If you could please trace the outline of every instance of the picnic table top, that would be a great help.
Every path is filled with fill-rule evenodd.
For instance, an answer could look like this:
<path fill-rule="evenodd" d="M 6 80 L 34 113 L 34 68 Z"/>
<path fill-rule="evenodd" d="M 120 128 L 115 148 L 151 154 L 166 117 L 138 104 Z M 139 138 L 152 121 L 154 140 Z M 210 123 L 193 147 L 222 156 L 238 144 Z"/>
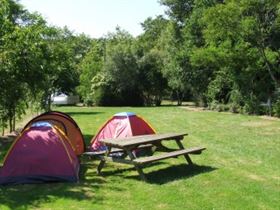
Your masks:
<path fill-rule="evenodd" d="M 183 133 L 175 133 L 157 134 L 143 135 L 135 136 L 124 138 L 119 138 L 116 140 L 115 138 L 99 140 L 102 142 L 106 145 L 109 146 L 123 149 L 125 148 L 132 147 L 136 147 L 143 144 L 155 143 L 162 140 L 173 140 L 175 139 L 182 140 L 184 136 L 188 135 L 189 134 L 185 133 L 181 132 Z"/>

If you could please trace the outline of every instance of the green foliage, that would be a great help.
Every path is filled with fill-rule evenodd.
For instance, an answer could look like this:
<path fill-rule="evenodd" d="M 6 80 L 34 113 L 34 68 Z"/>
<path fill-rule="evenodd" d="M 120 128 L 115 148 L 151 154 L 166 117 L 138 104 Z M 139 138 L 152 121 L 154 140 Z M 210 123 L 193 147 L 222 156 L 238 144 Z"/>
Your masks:
<path fill-rule="evenodd" d="M 105 56 L 105 52 L 106 42 L 105 40 L 93 40 L 92 44 L 88 53 L 84 56 L 82 60 L 79 64 L 78 67 L 80 74 L 80 80 L 79 78 L 80 83 L 78 87 L 77 86 L 77 91 L 80 95 L 85 104 L 90 105 L 92 105 L 94 100 L 92 94 L 91 86 L 92 80 L 103 68 Z"/>
<path fill-rule="evenodd" d="M 280 117 L 280 88 L 278 88 L 275 92 L 274 94 L 275 102 L 273 103 L 273 107 L 272 114 L 278 117 Z"/>
<path fill-rule="evenodd" d="M 58 92 L 71 93 L 75 92 L 75 88 L 79 83 L 79 74 L 77 66 L 85 52 L 82 51 L 87 51 L 88 46 L 87 46 L 81 42 L 87 43 L 89 41 L 84 37 L 74 37 L 72 33 L 67 28 L 61 29 L 53 27 L 52 28 L 48 27 L 44 33 L 45 39 L 45 44 L 42 69 L 44 73 L 44 79 L 40 85 L 43 87 L 43 99 L 47 99 L 47 103 L 43 103 L 47 105 L 47 109 L 50 109 L 50 97 L 52 93 Z"/>
<path fill-rule="evenodd" d="M 51 95 L 56 92 L 73 93 L 77 92 L 81 97 L 84 103 L 88 105 L 160 105 L 163 97 L 170 95 L 176 99 L 179 106 L 183 99 L 193 100 L 198 104 L 220 111 L 228 110 L 235 113 L 241 113 L 279 115 L 279 96 L 277 92 L 280 86 L 280 3 L 276 0 L 259 1 L 255 0 L 232 0 L 228 1 L 216 0 L 162 0 L 158 2 L 166 7 L 166 16 L 160 16 L 153 18 L 147 18 L 142 24 L 144 33 L 134 39 L 129 33 L 117 27 L 115 32 L 99 39 L 91 39 L 83 34 L 77 35 L 65 28 L 48 26 L 45 20 L 38 14 L 29 12 L 15 0 L 0 0 L 0 110 L 1 125 L 5 127 L 9 125 L 12 131 L 15 127 L 15 122 L 30 105 L 39 108 L 50 109 Z"/>
<path fill-rule="evenodd" d="M 278 117 L 280 117 L 280 99 L 279 99 L 274 103 L 273 108 L 273 114 Z"/>
<path fill-rule="evenodd" d="M 93 97 L 95 105 L 100 106 L 107 106 L 118 105 L 122 105 L 121 103 L 121 99 L 118 93 L 117 95 L 111 87 L 106 85 L 105 86 L 101 86 L 97 88 L 94 89 L 94 92 Z"/>
<path fill-rule="evenodd" d="M 207 100 L 210 101 L 218 101 L 219 103 L 226 104 L 229 102 L 229 98 L 230 94 L 229 94 L 232 89 L 232 81 L 227 71 L 225 70 L 222 71 L 216 72 L 215 71 L 216 75 L 214 76 L 214 80 L 211 81 L 208 86 L 207 95 Z"/>
<path fill-rule="evenodd" d="M 171 21 L 167 26 L 160 40 L 159 39 L 159 44 L 161 47 L 162 53 L 163 65 L 162 72 L 164 77 L 167 78 L 168 84 L 172 91 L 176 93 L 178 105 L 181 105 L 184 97 L 185 93 L 189 90 L 190 86 L 188 82 L 188 78 L 187 74 L 190 67 L 188 59 L 188 54 L 184 53 L 186 52 L 182 44 L 183 44 L 181 38 L 181 33 L 179 29 L 177 24 Z"/>
<path fill-rule="evenodd" d="M 19 118 L 26 108 L 29 92 L 34 91 L 35 83 L 37 78 L 35 73 L 40 67 L 38 60 L 40 57 L 41 53 L 39 49 L 41 45 L 39 32 L 44 22 L 41 17 L 35 14 L 33 16 L 23 9 L 20 5 L 13 1 L 2 1 L 3 4 L 0 5 L 2 28 L 0 38 L 0 57 L 1 65 L 0 70 L 1 82 L 0 105 L 3 110 L 2 119 L 3 125 L 7 119 L 9 122 L 10 131 L 15 130 L 15 119 L 17 114 Z"/>
<path fill-rule="evenodd" d="M 140 59 L 138 64 L 140 69 L 140 77 L 142 93 L 144 97 L 145 103 L 147 105 L 154 105 L 159 106 L 165 93 L 165 91 L 164 91 L 167 87 L 167 82 L 166 78 L 164 78 L 161 70 L 163 69 L 162 57 L 159 50 L 153 49 L 147 53 Z"/>
<path fill-rule="evenodd" d="M 236 86 L 233 86 L 232 90 L 231 90 L 229 95 L 230 95 L 229 103 L 230 111 L 234 113 L 241 113 L 242 109 L 242 105 L 244 105 L 243 100 L 243 98 L 240 92 Z"/>
<path fill-rule="evenodd" d="M 194 6 L 194 0 L 160 0 L 160 3 L 168 7 L 167 12 L 167 14 L 177 22 L 180 24 L 183 24 L 186 18 L 188 18 L 190 15 Z"/>
<path fill-rule="evenodd" d="M 1 118 L 2 124 L 5 125 L 7 120 L 11 131 L 15 129 L 16 116 L 19 119 L 28 106 L 41 103 L 41 108 L 50 109 L 50 97 L 53 92 L 64 92 L 66 93 L 73 92 L 79 83 L 79 74 L 77 70 L 77 65 L 85 54 L 87 50 L 89 39 L 82 35 L 74 37 L 72 33 L 66 28 L 63 29 L 47 26 L 46 22 L 38 13 L 30 13 L 21 6 L 17 1 L 11 0 L 0 0 L 0 47 L 0 85 L 1 89 L 0 94 L 0 106 L 2 111 Z"/>
<path fill-rule="evenodd" d="M 212 66 L 212 76 L 211 81 L 207 87 L 208 97 L 207 99 L 210 104 L 214 99 L 226 104 L 230 102 L 231 94 L 237 91 L 242 95 L 237 102 L 233 102 L 232 107 L 234 112 L 238 110 L 242 107 L 244 113 L 259 114 L 263 112 L 260 106 L 261 103 L 267 101 L 271 96 L 274 91 L 279 85 L 279 81 L 278 64 L 275 59 L 279 56 L 279 50 L 272 43 L 278 35 L 274 31 L 278 23 L 276 18 L 278 14 L 276 9 L 279 4 L 277 1 L 267 1 L 263 2 L 255 1 L 238 1 L 230 1 L 223 4 L 218 4 L 205 10 L 201 19 L 201 24 L 204 25 L 203 34 L 205 41 L 205 45 L 193 51 L 192 58 L 192 64 L 199 68 L 207 66 Z M 222 99 L 216 96 L 222 92 Z M 226 76 L 220 76 L 221 71 Z M 236 89 L 231 89 L 232 85 Z"/>
<path fill-rule="evenodd" d="M 157 17 L 153 19 L 151 18 L 150 17 L 145 20 L 141 25 L 144 31 L 144 33 L 139 36 L 137 44 L 139 49 L 137 50 L 141 50 L 141 55 L 146 54 L 144 53 L 149 53 L 150 50 L 154 49 L 158 49 L 160 48 L 159 43 L 160 38 L 165 34 L 162 33 L 165 33 L 165 26 L 166 28 L 170 20 L 168 20 L 161 16 L 157 16 Z"/>
<path fill-rule="evenodd" d="M 238 0 L 226 1 L 214 0 L 208 1 L 194 0 L 161 0 L 160 3 L 165 6 L 168 19 L 164 17 L 148 18 L 141 24 L 145 32 L 135 39 L 125 32 L 117 28 L 116 33 L 109 34 L 105 40 L 103 48 L 106 48 L 103 55 L 99 57 L 104 61 L 97 72 L 89 70 L 93 74 L 88 77 L 87 82 L 93 78 L 97 85 L 92 85 L 96 90 L 88 94 L 93 98 L 98 88 L 98 98 L 106 92 L 100 90 L 99 84 L 107 84 L 103 87 L 110 91 L 111 98 L 124 98 L 126 90 L 132 91 L 148 105 L 159 104 L 164 94 L 171 92 L 176 98 L 179 105 L 186 96 L 199 104 L 210 107 L 222 107 L 217 110 L 229 110 L 233 112 L 239 112 L 255 114 L 265 113 L 262 104 L 270 100 L 274 103 L 278 100 L 273 94 L 279 86 L 280 73 L 279 69 L 279 41 L 280 33 L 279 2 L 275 0 L 263 1 L 255 1 Z M 102 81 L 95 81 L 100 77 Z M 93 63 L 94 58 L 92 54 L 91 58 Z M 95 52 L 96 57 L 99 53 Z"/>
<path fill-rule="evenodd" d="M 109 104 L 102 104 L 105 105 L 143 105 L 141 90 L 139 86 L 139 71 L 137 63 L 135 51 L 133 47 L 134 41 L 130 34 L 117 28 L 116 33 L 108 35 L 106 42 L 106 59 L 104 63 L 103 72 L 101 73 L 104 77 L 99 77 L 102 81 L 96 81 L 97 84 L 101 83 L 102 85 L 95 85 L 94 88 L 97 88 L 99 93 L 99 97 L 102 96 L 106 97 L 114 92 L 114 97 L 110 97 L 99 101 L 104 101 L 108 102 L 109 100 L 113 103 Z M 100 88 L 107 88 L 104 90 L 100 90 Z M 110 93 L 106 93 L 109 89 Z M 97 80 L 99 78 L 94 78 Z M 111 100 L 108 98 L 112 98 Z"/>
<path fill-rule="evenodd" d="M 159 16 L 154 19 L 148 18 L 142 25 L 145 32 L 138 39 L 136 44 L 136 48 L 138 56 L 138 64 L 140 73 L 141 87 L 142 93 L 144 97 L 144 103 L 147 105 L 160 105 L 167 88 L 167 80 L 163 73 L 164 65 L 164 52 L 162 51 L 161 38 L 165 32 L 165 28 L 169 22 L 161 16 Z"/>

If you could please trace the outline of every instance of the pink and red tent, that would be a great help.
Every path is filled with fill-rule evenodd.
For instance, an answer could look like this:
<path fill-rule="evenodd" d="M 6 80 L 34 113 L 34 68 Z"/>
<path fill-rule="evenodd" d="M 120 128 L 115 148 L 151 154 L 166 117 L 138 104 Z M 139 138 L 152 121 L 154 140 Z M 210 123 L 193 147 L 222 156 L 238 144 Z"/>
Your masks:
<path fill-rule="evenodd" d="M 94 151 L 98 151 L 105 150 L 106 148 L 100 141 L 101 139 L 112 138 L 116 138 L 116 140 L 119 138 L 134 136 L 141 135 L 154 134 L 155 130 L 143 119 L 139 116 L 138 117 L 135 113 L 129 112 L 122 112 L 116 114 L 104 124 L 97 134 L 91 141 L 90 150 Z"/>
<path fill-rule="evenodd" d="M 15 141 L 6 155 L 3 165 L 0 171 L 0 185 L 19 184 L 31 183 L 54 182 L 63 181 L 70 182 L 74 182 L 78 181 L 79 167 L 79 162 L 77 156 L 74 151 L 74 146 L 64 132 L 52 123 L 44 121 L 37 121 L 24 129 L 19 137 Z"/>

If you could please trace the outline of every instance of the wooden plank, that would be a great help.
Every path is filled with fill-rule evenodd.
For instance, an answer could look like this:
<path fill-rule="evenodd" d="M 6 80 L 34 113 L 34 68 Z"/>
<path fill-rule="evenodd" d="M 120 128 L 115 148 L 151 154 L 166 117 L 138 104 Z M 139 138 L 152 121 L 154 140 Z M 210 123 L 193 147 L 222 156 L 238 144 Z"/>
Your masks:
<path fill-rule="evenodd" d="M 100 141 L 109 146 L 115 147 L 116 148 L 120 148 L 122 149 L 128 147 L 136 147 L 137 145 L 146 144 L 153 144 L 154 142 L 158 142 L 162 140 L 175 140 L 173 139 L 182 140 L 184 137 L 185 136 L 189 134 L 185 133 L 168 133 L 166 134 L 157 134 L 147 135 L 135 136 L 127 138 L 121 138 L 116 141 L 116 139 L 106 139 L 100 140 Z"/>
<path fill-rule="evenodd" d="M 105 155 L 106 151 L 107 150 L 102 150 L 104 151 L 97 151 L 89 152 L 85 152 L 81 155 L 91 156 L 94 156 Z M 119 149 L 111 149 L 113 150 L 109 153 L 113 153 L 122 152 L 125 150 Z"/>
<path fill-rule="evenodd" d="M 203 147 L 195 147 L 193 148 L 185 149 L 181 149 L 173 152 L 165 153 L 158 155 L 157 155 L 146 157 L 134 159 L 133 162 L 134 162 L 141 165 L 141 164 L 145 164 L 169 158 L 176 157 L 182 155 L 189 154 L 195 152 L 201 151 L 207 149 Z"/>
<path fill-rule="evenodd" d="M 100 174 L 101 174 L 101 171 L 104 166 L 106 162 L 105 160 L 101 160 L 97 168 L 97 173 Z M 106 153 L 105 154 L 106 156 L 111 152 L 112 148 L 110 147 L 108 147 Z"/>
<path fill-rule="evenodd" d="M 132 160 L 136 159 L 135 158 L 134 154 L 129 150 L 126 150 L 127 153 L 130 158 L 131 162 L 135 165 L 134 166 L 138 173 L 140 177 L 143 181 L 147 181 L 146 177 L 143 171 L 141 166 Z"/>
<path fill-rule="evenodd" d="M 106 151 L 107 150 L 103 150 L 103 151 L 85 152 L 81 155 L 90 156 L 94 156 L 105 155 Z M 115 153 L 121 152 L 125 152 L 125 150 L 117 148 L 112 148 L 112 149 L 110 153 L 110 154 Z M 138 148 L 142 149 L 149 148 L 153 146 L 152 144 L 144 144 L 146 145 L 141 145 L 137 147 L 138 150 Z"/>
<path fill-rule="evenodd" d="M 188 154 L 189 153 L 185 154 L 184 155 L 184 156 L 186 160 L 188 163 L 188 164 L 192 165 L 193 163 L 191 159 Z M 181 150 L 185 149 L 182 143 L 180 142 L 182 141 L 176 140 L 177 145 L 178 145 Z"/>
<path fill-rule="evenodd" d="M 98 159 L 105 161 L 115 162 L 120 163 L 134 165 L 134 163 L 130 160 L 116 157 L 100 156 L 98 156 Z"/>

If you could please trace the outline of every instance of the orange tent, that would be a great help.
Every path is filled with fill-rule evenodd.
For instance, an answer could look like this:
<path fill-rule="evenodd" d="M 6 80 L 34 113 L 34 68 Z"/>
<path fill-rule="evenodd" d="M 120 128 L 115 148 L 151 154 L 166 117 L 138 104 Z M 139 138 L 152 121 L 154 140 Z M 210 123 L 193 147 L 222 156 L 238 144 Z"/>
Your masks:
<path fill-rule="evenodd" d="M 42 114 L 32 119 L 32 120 L 27 123 L 23 130 L 30 126 L 35 122 L 41 121 L 45 121 L 49 122 L 54 125 L 55 125 L 60 128 L 60 130 L 64 132 L 65 134 L 69 139 L 73 147 L 74 151 L 76 155 L 81 155 L 85 150 L 85 145 L 84 141 L 83 136 L 79 127 L 75 121 L 68 115 L 62 112 L 55 111 L 51 111 Z"/>

